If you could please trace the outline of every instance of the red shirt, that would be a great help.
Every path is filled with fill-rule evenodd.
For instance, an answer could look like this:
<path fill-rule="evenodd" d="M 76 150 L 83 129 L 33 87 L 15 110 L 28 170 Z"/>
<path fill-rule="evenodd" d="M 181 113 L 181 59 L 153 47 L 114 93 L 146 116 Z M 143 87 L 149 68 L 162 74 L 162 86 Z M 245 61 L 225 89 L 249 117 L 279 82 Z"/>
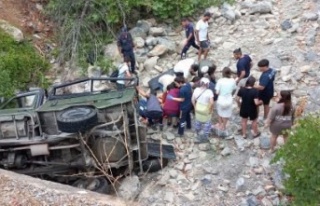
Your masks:
<path fill-rule="evenodd" d="M 164 103 L 163 110 L 165 115 L 169 115 L 176 114 L 178 115 L 180 111 L 180 103 L 176 101 L 167 99 L 167 95 L 170 95 L 174 97 L 179 97 L 179 89 L 177 88 L 175 88 L 168 91 L 163 95 L 164 101 L 163 99 Z"/>

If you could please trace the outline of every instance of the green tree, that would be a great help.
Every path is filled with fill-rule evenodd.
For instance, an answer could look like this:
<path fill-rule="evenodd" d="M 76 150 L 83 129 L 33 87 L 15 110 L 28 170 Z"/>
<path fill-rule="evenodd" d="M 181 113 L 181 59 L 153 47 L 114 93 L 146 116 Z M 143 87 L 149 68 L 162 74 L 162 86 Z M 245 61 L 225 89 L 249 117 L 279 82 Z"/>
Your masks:
<path fill-rule="evenodd" d="M 34 85 L 43 86 L 43 74 L 48 68 L 48 63 L 39 55 L 31 44 L 27 42 L 17 42 L 10 36 L 0 29 L 0 90 L 0 96 L 9 96 L 13 94 L 16 89 L 24 90 L 30 85 Z"/>
<path fill-rule="evenodd" d="M 285 190 L 295 198 L 293 204 L 298 206 L 303 205 L 317 206 L 320 205 L 320 134 L 320 118 L 318 114 L 316 115 L 311 115 L 303 119 L 299 120 L 298 125 L 290 134 L 288 142 L 278 151 L 274 160 L 272 161 L 277 161 L 282 158 L 285 162 L 283 171 L 290 176 L 285 181 Z"/>

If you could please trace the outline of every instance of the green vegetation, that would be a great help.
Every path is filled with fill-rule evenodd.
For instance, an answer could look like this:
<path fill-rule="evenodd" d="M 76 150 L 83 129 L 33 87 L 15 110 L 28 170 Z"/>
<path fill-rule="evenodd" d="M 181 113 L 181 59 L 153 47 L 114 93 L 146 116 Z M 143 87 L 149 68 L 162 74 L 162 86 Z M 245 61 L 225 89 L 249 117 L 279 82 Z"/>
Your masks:
<path fill-rule="evenodd" d="M 38 54 L 33 46 L 27 42 L 22 42 L 18 43 L 10 36 L 4 32 L 5 31 L 0 30 L 0 91 L 0 96 L 6 97 L 12 95 L 16 89 L 25 90 L 28 86 L 33 85 L 44 87 L 47 82 L 44 77 L 43 73 L 48 69 L 48 63 L 40 56 Z"/>
<path fill-rule="evenodd" d="M 170 19 L 177 20 L 184 16 L 191 16 L 198 15 L 198 12 L 210 5 L 219 5 L 225 2 L 231 3 L 235 0 L 178 0 L 174 1 L 170 0 L 73 0 L 69 1 L 61 0 L 50 0 L 46 8 L 47 14 L 57 23 L 59 27 L 58 33 L 60 44 L 59 58 L 60 62 L 65 62 L 70 60 L 78 64 L 83 65 L 86 61 L 88 54 L 94 52 L 95 64 L 98 66 L 103 67 L 104 64 L 99 56 L 102 56 L 102 46 L 114 40 L 120 27 L 124 24 L 134 23 L 139 19 L 155 16 L 159 20 L 163 20 Z"/>
<path fill-rule="evenodd" d="M 317 206 L 320 205 L 320 134 L 320 119 L 319 115 L 311 115 L 299 121 L 297 126 L 290 135 L 287 144 L 282 147 L 277 153 L 275 159 L 272 161 L 276 161 L 283 158 L 285 162 L 284 168 L 284 172 L 291 176 L 285 180 L 285 188 L 288 193 L 293 196 L 293 204 L 298 206 L 303 205 Z"/>

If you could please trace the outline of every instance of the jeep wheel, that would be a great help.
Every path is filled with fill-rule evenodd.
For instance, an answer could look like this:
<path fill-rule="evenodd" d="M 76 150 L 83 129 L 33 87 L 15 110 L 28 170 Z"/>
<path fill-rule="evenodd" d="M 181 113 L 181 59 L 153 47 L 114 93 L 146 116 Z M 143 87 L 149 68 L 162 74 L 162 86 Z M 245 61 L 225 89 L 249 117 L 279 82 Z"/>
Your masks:
<path fill-rule="evenodd" d="M 156 172 L 167 166 L 168 162 L 168 159 L 162 159 L 162 166 L 161 163 L 161 159 L 159 158 L 151 158 L 147 160 L 142 163 L 142 167 L 144 172 L 148 172 L 153 173 L 151 172 Z"/>
<path fill-rule="evenodd" d="M 97 122 L 98 120 L 97 116 L 97 112 L 93 108 L 89 107 L 72 107 L 74 108 L 69 108 L 61 112 L 57 117 L 57 122 L 59 130 L 63 132 L 73 133 L 78 132 L 83 132 L 87 130 L 92 128 Z"/>
<path fill-rule="evenodd" d="M 96 192 L 104 194 L 109 194 L 110 192 L 110 186 L 108 182 L 105 178 L 101 177 L 97 177 L 99 178 L 94 178 L 80 179 L 76 181 L 72 184 L 72 186 Z"/>

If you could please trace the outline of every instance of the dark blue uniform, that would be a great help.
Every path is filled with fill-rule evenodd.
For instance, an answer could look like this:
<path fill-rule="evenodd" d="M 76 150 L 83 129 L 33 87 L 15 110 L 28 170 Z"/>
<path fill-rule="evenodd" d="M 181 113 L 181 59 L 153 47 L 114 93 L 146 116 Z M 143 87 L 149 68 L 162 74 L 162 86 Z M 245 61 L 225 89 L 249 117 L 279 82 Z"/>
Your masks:
<path fill-rule="evenodd" d="M 264 89 L 259 92 L 259 99 L 262 100 L 264 105 L 269 105 L 270 101 L 272 98 L 274 94 L 274 83 L 276 72 L 275 70 L 270 68 L 271 69 L 269 69 L 261 74 L 259 81 L 259 85 L 264 86 Z"/>
<path fill-rule="evenodd" d="M 184 98 L 184 101 L 180 103 L 180 110 L 181 110 L 178 133 L 180 135 L 184 135 L 184 129 L 186 125 L 189 130 L 191 127 L 191 118 L 190 114 L 192 107 L 192 100 L 191 102 L 192 94 L 192 88 L 190 83 L 187 83 L 181 87 L 179 92 L 179 96 L 180 98 Z"/>
<path fill-rule="evenodd" d="M 122 31 L 120 35 L 119 36 L 117 43 L 118 46 L 121 47 L 121 52 L 123 55 L 123 57 L 129 57 L 130 59 L 131 68 L 131 72 L 135 73 L 135 64 L 136 64 L 135 60 L 135 56 L 133 50 L 134 45 L 133 43 L 133 39 L 130 33 L 126 31 Z"/>
<path fill-rule="evenodd" d="M 186 38 L 188 38 L 192 33 L 192 37 L 187 43 L 182 50 L 181 54 L 181 58 L 183 58 L 183 56 L 185 56 L 187 52 L 190 47 L 191 46 L 192 46 L 198 50 L 199 50 L 199 46 L 195 43 L 194 28 L 192 24 L 193 23 L 189 23 L 185 28 Z"/>

